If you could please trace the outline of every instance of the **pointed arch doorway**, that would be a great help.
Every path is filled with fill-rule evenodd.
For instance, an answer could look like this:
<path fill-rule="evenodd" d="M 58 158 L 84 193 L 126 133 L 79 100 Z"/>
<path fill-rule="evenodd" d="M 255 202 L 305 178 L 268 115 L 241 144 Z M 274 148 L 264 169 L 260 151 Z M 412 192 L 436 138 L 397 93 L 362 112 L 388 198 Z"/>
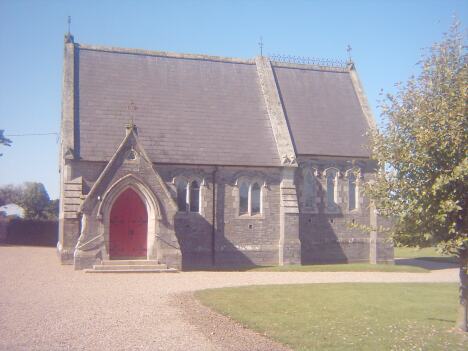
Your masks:
<path fill-rule="evenodd" d="M 126 188 L 117 198 L 114 202 L 110 213 L 109 240 L 109 259 L 146 259 L 147 254 L 148 215 L 146 206 L 138 194 L 132 188 Z"/>

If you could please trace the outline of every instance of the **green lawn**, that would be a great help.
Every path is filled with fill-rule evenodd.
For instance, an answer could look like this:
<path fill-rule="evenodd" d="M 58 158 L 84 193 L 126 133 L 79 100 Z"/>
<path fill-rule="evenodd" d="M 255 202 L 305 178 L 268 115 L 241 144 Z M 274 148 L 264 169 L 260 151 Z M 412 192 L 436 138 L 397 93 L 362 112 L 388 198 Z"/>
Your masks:
<path fill-rule="evenodd" d="M 309 265 L 296 265 L 274 266 L 264 266 L 244 267 L 230 268 L 218 267 L 202 269 L 202 270 L 215 271 L 252 271 L 275 272 L 406 272 L 425 273 L 430 271 L 421 267 L 404 265 L 382 264 L 354 263 L 349 264 Z"/>
<path fill-rule="evenodd" d="M 396 258 L 407 258 L 427 260 L 445 262 L 457 263 L 457 259 L 451 256 L 443 255 L 437 252 L 435 247 L 420 248 L 414 247 L 395 247 L 394 256 Z"/>
<path fill-rule="evenodd" d="M 349 264 L 341 264 L 319 265 L 293 265 L 279 266 L 257 267 L 250 269 L 253 271 L 264 271 L 287 272 L 430 272 L 423 268 L 414 266 L 386 264 L 351 263 Z"/>
<path fill-rule="evenodd" d="M 256 286 L 204 290 L 194 294 L 202 303 L 250 328 L 291 347 L 295 350 L 370 350 L 448 350 L 455 351 L 468 349 L 468 337 L 452 330 L 455 322 L 457 302 L 457 284 L 361 284 L 323 284 Z"/>

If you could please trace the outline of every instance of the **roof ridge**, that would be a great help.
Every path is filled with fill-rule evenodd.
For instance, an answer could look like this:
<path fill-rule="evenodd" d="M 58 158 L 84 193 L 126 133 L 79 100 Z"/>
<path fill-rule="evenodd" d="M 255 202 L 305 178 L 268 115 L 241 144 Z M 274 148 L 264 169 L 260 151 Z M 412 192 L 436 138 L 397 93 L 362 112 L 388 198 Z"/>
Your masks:
<path fill-rule="evenodd" d="M 131 54 L 135 55 L 150 56 L 173 58 L 179 59 L 202 60 L 220 62 L 246 64 L 256 65 L 255 58 L 250 59 L 231 57 L 213 55 L 201 54 L 182 53 L 167 51 L 151 50 L 135 48 L 127 48 L 110 46 L 75 43 L 75 46 L 84 50 L 99 51 L 113 53 Z M 345 73 L 350 72 L 351 68 L 350 66 L 344 67 L 313 64 L 285 62 L 276 60 L 272 57 L 266 56 L 274 67 L 294 68 L 312 70 L 338 72 Z"/>
<path fill-rule="evenodd" d="M 74 43 L 79 49 L 95 51 L 101 51 L 106 52 L 128 54 L 148 56 L 153 56 L 175 58 L 184 59 L 199 60 L 203 60 L 221 62 L 235 63 L 248 64 L 255 64 L 255 59 L 246 59 L 229 57 L 201 54 L 197 54 L 179 53 L 166 51 L 148 50 L 143 49 L 127 48 L 107 46 L 84 44 L 78 43 Z"/>
<path fill-rule="evenodd" d="M 334 66 L 329 66 L 312 64 L 292 63 L 279 61 L 275 61 L 275 60 L 270 58 L 271 63 L 273 67 L 289 68 L 296 69 L 300 69 L 320 71 L 336 72 L 343 73 L 349 73 L 352 69 L 351 65 L 346 67 Z"/>

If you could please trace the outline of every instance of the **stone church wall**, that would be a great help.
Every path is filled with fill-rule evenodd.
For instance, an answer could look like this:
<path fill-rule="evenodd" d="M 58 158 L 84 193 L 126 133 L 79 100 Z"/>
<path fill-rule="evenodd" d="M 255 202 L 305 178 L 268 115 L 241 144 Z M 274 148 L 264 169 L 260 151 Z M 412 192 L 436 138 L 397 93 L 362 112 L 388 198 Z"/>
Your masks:
<path fill-rule="evenodd" d="M 296 176 L 296 182 L 299 186 L 298 196 L 301 210 L 300 222 L 301 255 L 303 264 L 350 262 L 370 262 L 372 248 L 370 233 L 355 226 L 371 226 L 372 209 L 368 200 L 363 194 L 362 184 L 371 180 L 375 170 L 375 166 L 371 161 L 354 163 L 347 160 L 302 160 L 301 166 Z M 303 186 L 302 171 L 308 168 L 315 169 L 318 187 L 316 197 L 317 204 L 315 211 L 309 211 L 305 208 L 302 198 Z M 325 170 L 331 167 L 336 168 L 339 172 L 337 179 L 337 207 L 335 211 L 327 210 L 326 201 L 326 181 Z M 349 194 L 347 174 L 351 169 L 360 170 L 358 208 L 353 210 L 349 210 Z M 393 246 L 379 236 L 375 248 L 378 262 L 393 262 Z"/>
<path fill-rule="evenodd" d="M 178 177 L 183 177 L 188 180 L 197 179 L 201 184 L 201 213 L 177 212 L 174 221 L 174 230 L 182 252 L 182 269 L 213 266 L 277 265 L 279 261 L 278 247 L 280 231 L 280 195 L 281 169 L 272 167 L 222 167 L 155 164 L 154 167 L 166 184 L 175 200 L 176 188 L 175 183 Z M 344 172 L 352 166 L 346 161 L 332 161 L 328 160 L 314 161 L 307 160 L 297 169 L 295 181 L 297 185 L 300 210 L 299 221 L 300 252 L 303 264 L 347 262 L 370 262 L 370 237 L 368 233 L 351 227 L 351 223 L 368 225 L 370 221 L 369 202 L 361 196 L 359 209 L 351 212 L 347 210 L 347 185 Z M 243 180 L 260 183 L 262 191 L 262 213 L 254 216 L 245 215 L 239 216 L 239 196 L 238 181 Z M 106 165 L 102 162 L 73 161 L 72 178 L 81 180 L 83 196 L 87 194 Z M 302 201 L 302 172 L 305 167 L 312 167 L 318 170 L 317 179 L 320 185 L 317 190 L 317 211 L 305 211 Z M 325 209 L 326 187 L 323 171 L 332 164 L 341 171 L 338 181 L 338 211 L 329 214 Z M 61 233 L 64 252 L 72 252 L 79 235 L 79 218 L 63 218 Z M 376 255 L 379 262 L 391 261 L 393 257 L 392 246 L 379 239 L 376 246 Z M 370 180 L 372 169 L 366 162 L 360 165 L 363 172 L 362 181 Z M 216 219 L 212 218 L 214 199 L 216 204 Z M 63 258 L 64 263 L 72 263 Z"/>
<path fill-rule="evenodd" d="M 219 174 L 220 184 L 218 192 L 219 197 L 216 239 L 216 264 L 225 266 L 240 265 L 278 265 L 278 252 L 280 207 L 279 186 L 280 174 L 278 169 L 239 169 L 223 168 Z M 262 213 L 257 215 L 239 215 L 239 185 L 240 178 L 252 182 L 257 182 L 261 187 Z M 224 203 L 224 211 L 220 208 Z"/>
<path fill-rule="evenodd" d="M 204 181 L 201 192 L 202 196 L 202 207 L 200 213 L 178 212 L 175 221 L 175 229 L 181 245 L 184 267 L 225 266 L 268 265 L 278 265 L 279 215 L 279 171 L 274 168 L 199 167 L 156 165 L 158 171 L 176 196 L 174 182 L 177 177 L 185 177 L 185 179 L 200 179 Z M 259 182 L 262 187 L 263 213 L 255 216 L 239 215 L 238 187 L 236 183 L 240 178 Z M 213 206 L 216 202 L 216 218 L 213 219 Z M 213 220 L 215 224 L 215 232 L 213 237 Z"/>

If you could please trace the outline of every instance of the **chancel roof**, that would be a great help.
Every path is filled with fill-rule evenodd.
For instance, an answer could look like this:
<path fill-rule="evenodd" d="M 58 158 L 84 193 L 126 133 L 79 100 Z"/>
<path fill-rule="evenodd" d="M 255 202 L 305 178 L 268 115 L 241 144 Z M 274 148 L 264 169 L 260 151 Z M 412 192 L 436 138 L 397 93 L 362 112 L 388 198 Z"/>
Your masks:
<path fill-rule="evenodd" d="M 159 163 L 204 164 L 259 166 L 279 166 L 281 162 L 254 60 L 243 60 L 192 55 L 170 54 L 137 50 L 95 47 L 77 44 L 75 51 L 75 146 L 77 155 L 82 159 L 93 161 L 108 161 L 112 156 L 125 136 L 125 126 L 131 118 L 137 126 L 139 139 L 152 161 Z M 368 157 L 365 147 L 367 139 L 364 135 L 368 126 L 348 72 L 344 71 L 337 72 L 281 67 L 272 63 L 279 92 L 297 154 Z"/>
<path fill-rule="evenodd" d="M 272 64 L 285 111 L 293 137 L 297 153 L 304 155 L 320 155 L 366 157 L 370 156 L 368 145 L 369 141 L 366 135 L 369 125 L 365 117 L 351 78 L 349 70 L 324 70 L 306 69 L 276 66 Z"/>

